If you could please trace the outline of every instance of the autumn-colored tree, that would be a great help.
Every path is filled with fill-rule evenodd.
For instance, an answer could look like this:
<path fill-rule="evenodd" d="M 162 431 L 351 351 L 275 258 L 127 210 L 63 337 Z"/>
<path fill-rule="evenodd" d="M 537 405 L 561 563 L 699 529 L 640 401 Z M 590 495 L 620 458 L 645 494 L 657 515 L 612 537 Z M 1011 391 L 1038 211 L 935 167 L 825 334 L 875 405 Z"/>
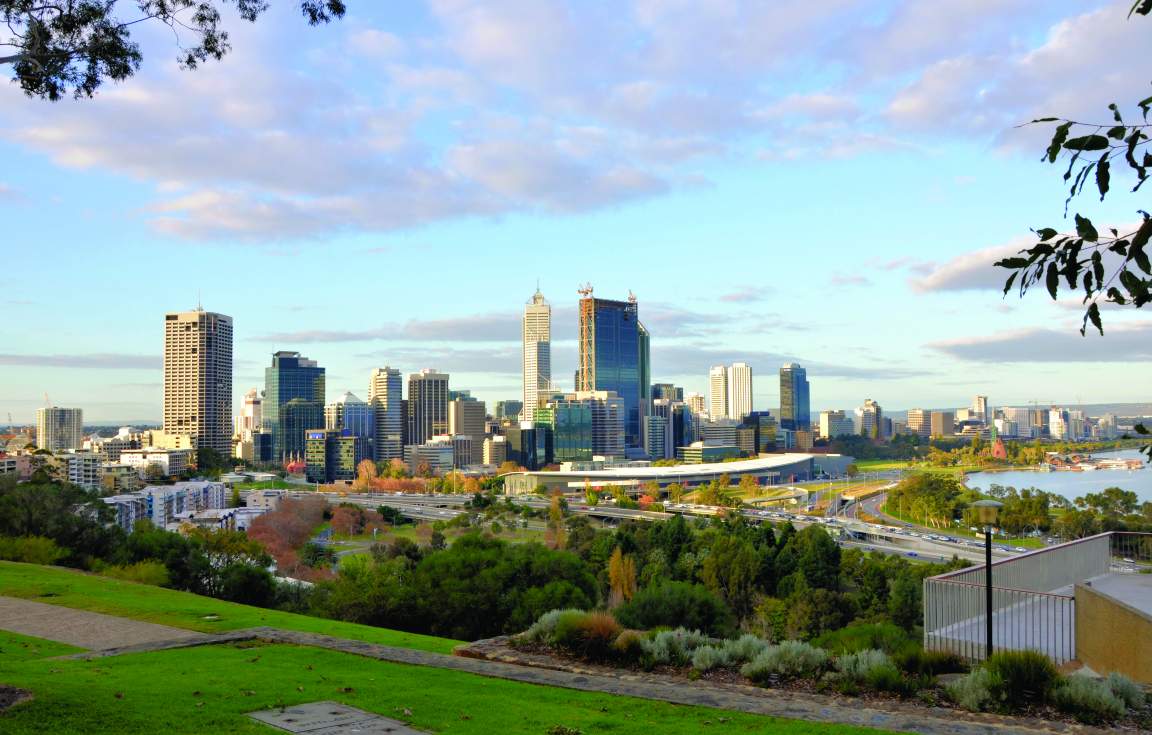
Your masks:
<path fill-rule="evenodd" d="M 741 476 L 738 486 L 739 490 L 744 493 L 752 493 L 757 491 L 760 486 L 756 476 L 749 474 Z"/>
<path fill-rule="evenodd" d="M 684 493 L 684 487 L 679 483 L 671 483 L 666 488 L 666 493 L 667 491 L 669 501 L 676 503 L 682 502 Z"/>
<path fill-rule="evenodd" d="M 522 471 L 525 469 L 515 462 L 510 460 L 502 463 L 497 470 L 497 474 L 501 475 L 514 472 Z"/>
<path fill-rule="evenodd" d="M 610 558 L 608 568 L 610 589 L 608 607 L 615 607 L 633 598 L 637 588 L 635 563 L 632 556 L 623 554 L 621 549 L 618 545 L 614 550 Z"/>
<path fill-rule="evenodd" d="M 421 461 L 417 464 L 415 473 L 417 477 L 428 478 L 432 477 L 432 469 L 430 464 L 426 461 Z"/>
<path fill-rule="evenodd" d="M 360 491 L 371 490 L 378 475 L 378 470 L 375 462 L 370 459 L 363 459 L 357 466 L 357 477 L 353 483 L 353 488 Z"/>
<path fill-rule="evenodd" d="M 585 480 L 584 490 L 586 503 L 591 506 L 595 506 L 599 504 L 600 498 L 599 491 L 591 486 L 589 481 Z"/>
<path fill-rule="evenodd" d="M 549 517 L 546 530 L 545 542 L 551 549 L 563 549 L 567 542 L 567 529 L 565 523 L 562 501 L 562 495 L 558 492 L 552 496 L 549 511 Z"/>

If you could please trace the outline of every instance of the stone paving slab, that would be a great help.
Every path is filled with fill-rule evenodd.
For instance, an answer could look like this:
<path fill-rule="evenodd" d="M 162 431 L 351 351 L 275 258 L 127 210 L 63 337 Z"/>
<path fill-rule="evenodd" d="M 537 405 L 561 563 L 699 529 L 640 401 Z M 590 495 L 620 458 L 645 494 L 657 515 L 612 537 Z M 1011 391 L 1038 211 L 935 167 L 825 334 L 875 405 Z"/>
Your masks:
<path fill-rule="evenodd" d="M 89 649 L 108 649 L 195 637 L 202 634 L 177 628 L 11 597 L 0 596 L 0 629 Z"/>
<path fill-rule="evenodd" d="M 422 731 L 417 730 L 402 722 L 335 702 L 323 701 L 270 710 L 247 713 L 250 718 L 295 734 L 321 735 L 428 735 Z"/>

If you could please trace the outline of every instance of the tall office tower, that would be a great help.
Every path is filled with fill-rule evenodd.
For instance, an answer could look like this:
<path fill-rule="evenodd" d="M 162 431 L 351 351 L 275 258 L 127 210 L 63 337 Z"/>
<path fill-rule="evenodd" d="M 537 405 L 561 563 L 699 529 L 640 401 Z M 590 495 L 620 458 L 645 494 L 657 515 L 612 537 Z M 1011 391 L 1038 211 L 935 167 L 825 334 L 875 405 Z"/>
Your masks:
<path fill-rule="evenodd" d="M 363 437 L 369 440 L 369 447 L 374 437 L 375 431 L 375 412 L 372 406 L 351 393 L 346 391 L 335 401 L 326 405 L 324 411 L 325 420 L 324 429 L 333 430 L 352 436 Z"/>
<path fill-rule="evenodd" d="M 163 365 L 163 430 L 165 434 L 189 437 L 192 447 L 212 449 L 228 457 L 232 450 L 233 321 L 229 316 L 198 309 L 190 312 L 170 312 L 165 315 L 165 341 Z"/>
<path fill-rule="evenodd" d="M 830 410 L 819 413 L 819 435 L 825 439 L 833 439 L 842 436 L 856 433 L 854 420 L 841 410 Z"/>
<path fill-rule="evenodd" d="M 747 363 L 737 362 L 727 368 L 727 398 L 728 418 L 739 421 L 752 412 L 753 408 L 753 382 L 752 369 Z"/>
<path fill-rule="evenodd" d="M 674 409 L 677 403 L 669 399 L 660 398 L 652 400 L 652 413 L 647 417 L 647 450 L 651 459 L 671 459 L 675 457 Z"/>
<path fill-rule="evenodd" d="M 973 419 L 987 423 L 991 421 L 992 417 L 989 412 L 988 407 L 988 396 L 977 395 L 973 399 L 970 409 L 970 414 Z"/>
<path fill-rule="evenodd" d="M 529 304 L 525 306 L 522 324 L 523 350 L 523 418 L 529 421 L 540 402 L 541 394 L 549 391 L 552 385 L 551 376 L 551 308 L 538 288 Z"/>
<path fill-rule="evenodd" d="M 375 423 L 373 457 L 376 462 L 387 462 L 393 459 L 403 459 L 403 450 L 404 428 L 407 420 L 402 398 L 403 382 L 400 370 L 385 366 L 373 369 L 370 378 L 368 400 L 373 409 Z"/>
<path fill-rule="evenodd" d="M 454 437 L 467 436 L 471 439 L 468 457 L 456 457 L 457 466 L 462 466 L 483 464 L 483 442 L 485 437 L 486 403 L 470 397 L 459 397 L 448 402 L 448 434 Z"/>
<path fill-rule="evenodd" d="M 955 416 L 953 412 L 943 411 L 932 411 L 930 421 L 930 435 L 933 437 L 952 437 L 955 433 Z"/>
<path fill-rule="evenodd" d="M 877 440 L 881 440 L 885 438 L 882 410 L 879 404 L 871 399 L 866 399 L 863 406 L 855 410 L 860 424 L 860 435 Z"/>
<path fill-rule="evenodd" d="M 638 306 L 634 296 L 630 296 L 628 301 L 616 301 L 592 297 L 590 286 L 580 290 L 583 295 L 579 303 L 579 367 L 577 373 L 577 392 L 613 392 L 624 405 L 625 419 L 625 448 L 642 449 L 643 428 L 642 420 L 647 411 L 645 405 L 649 389 L 647 378 L 649 362 L 648 355 L 649 334 L 638 320 Z"/>
<path fill-rule="evenodd" d="M 790 363 L 780 368 L 780 428 L 791 430 L 809 430 L 811 426 L 809 385 L 806 375 L 806 369 L 795 363 Z"/>
<path fill-rule="evenodd" d="M 265 370 L 265 391 L 262 409 L 264 430 L 271 434 L 272 461 L 279 462 L 290 458 L 301 459 L 305 456 L 305 431 L 323 428 L 326 381 L 325 369 L 317 365 L 316 361 L 302 357 L 298 351 L 279 351 L 273 354 L 272 365 Z"/>
<path fill-rule="evenodd" d="M 533 424 L 538 429 L 546 429 L 551 440 L 551 459 L 556 462 L 581 461 L 590 461 L 593 457 L 594 451 L 593 408 L 594 400 L 590 398 L 580 399 L 573 395 L 565 395 L 553 399 L 537 410 Z"/>
<path fill-rule="evenodd" d="M 684 391 L 682 387 L 678 387 L 671 383 L 654 383 L 651 389 L 651 395 L 654 400 L 661 399 L 677 402 L 684 402 Z"/>
<path fill-rule="evenodd" d="M 729 396 L 728 385 L 728 371 L 724 365 L 710 367 L 709 374 L 709 404 L 708 409 L 709 417 L 713 420 L 728 417 L 728 400 Z"/>
<path fill-rule="evenodd" d="M 409 444 L 421 444 L 428 441 L 434 436 L 448 434 L 448 391 L 449 375 L 436 372 L 436 370 L 426 368 L 417 373 L 410 375 L 408 381 L 408 409 L 407 416 Z"/>
<path fill-rule="evenodd" d="M 907 420 L 907 428 L 910 433 L 924 437 L 931 437 L 931 420 L 933 412 L 918 408 L 913 408 L 908 411 Z"/>
<path fill-rule="evenodd" d="M 44 407 L 37 410 L 37 429 L 36 442 L 37 448 L 47 450 L 54 453 L 66 450 L 77 450 L 83 447 L 83 422 L 82 409 L 74 408 Z"/>
<path fill-rule="evenodd" d="M 687 406 L 689 411 L 698 416 L 707 413 L 706 401 L 706 397 L 701 394 L 695 392 L 691 392 L 685 396 L 684 402 Z"/>
<path fill-rule="evenodd" d="M 252 434 L 262 429 L 262 399 L 257 388 L 252 388 L 245 394 L 240 411 L 236 418 L 235 431 L 242 441 L 251 441 Z"/>

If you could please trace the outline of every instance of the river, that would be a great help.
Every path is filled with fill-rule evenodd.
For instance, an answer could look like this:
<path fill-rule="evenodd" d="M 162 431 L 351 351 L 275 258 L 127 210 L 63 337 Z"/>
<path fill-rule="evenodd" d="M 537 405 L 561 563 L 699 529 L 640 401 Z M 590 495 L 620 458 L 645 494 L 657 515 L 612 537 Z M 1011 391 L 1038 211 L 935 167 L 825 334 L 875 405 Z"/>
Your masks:
<path fill-rule="evenodd" d="M 966 485 L 971 488 L 985 490 L 993 484 L 1019 489 L 1034 488 L 1060 495 L 1070 500 L 1111 487 L 1116 487 L 1135 492 L 1141 501 L 1152 501 L 1152 469 L 1146 463 L 1143 469 L 1134 471 L 1116 470 L 1099 470 L 1083 472 L 1041 472 L 1025 470 L 1014 470 L 998 472 L 980 472 L 967 474 Z M 1095 457 L 1147 458 L 1137 450 L 1117 451 L 1095 453 Z"/>

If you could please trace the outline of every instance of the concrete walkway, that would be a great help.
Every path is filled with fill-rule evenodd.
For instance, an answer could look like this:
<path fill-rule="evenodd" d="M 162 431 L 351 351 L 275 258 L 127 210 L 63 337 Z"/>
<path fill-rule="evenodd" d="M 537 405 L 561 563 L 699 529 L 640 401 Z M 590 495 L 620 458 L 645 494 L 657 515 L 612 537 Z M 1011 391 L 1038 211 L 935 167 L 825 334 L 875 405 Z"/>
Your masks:
<path fill-rule="evenodd" d="M 171 627 L 16 598 L 0 596 L 0 629 L 16 633 L 55 641 L 87 649 L 96 650 L 202 637 L 196 632 Z"/>

